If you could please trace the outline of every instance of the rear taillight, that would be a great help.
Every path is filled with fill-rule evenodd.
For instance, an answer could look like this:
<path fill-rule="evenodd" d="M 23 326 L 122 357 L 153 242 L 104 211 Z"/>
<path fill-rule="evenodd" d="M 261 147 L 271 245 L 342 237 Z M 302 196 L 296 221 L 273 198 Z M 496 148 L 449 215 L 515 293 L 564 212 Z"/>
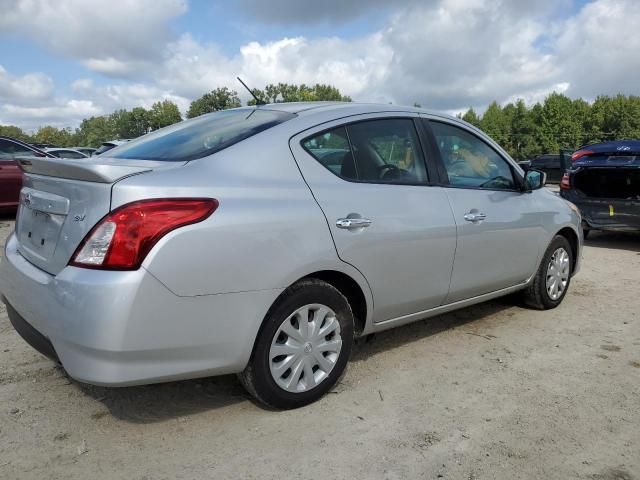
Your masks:
<path fill-rule="evenodd" d="M 106 216 L 89 232 L 72 257 L 70 265 L 79 267 L 112 270 L 137 270 L 146 256 L 156 243 L 169 232 L 178 228 L 203 221 L 213 213 L 219 205 L 216 199 L 192 198 L 177 198 L 175 199 L 155 199 L 138 201 L 121 206 Z"/>
<path fill-rule="evenodd" d="M 560 183 L 560 188 L 564 190 L 567 190 L 571 188 L 570 179 L 570 174 L 568 173 L 564 173 Z"/>
<path fill-rule="evenodd" d="M 574 162 L 581 158 L 585 156 L 591 155 L 595 152 L 587 150 L 580 150 L 575 152 L 574 152 L 571 157 L 571 161 Z"/>

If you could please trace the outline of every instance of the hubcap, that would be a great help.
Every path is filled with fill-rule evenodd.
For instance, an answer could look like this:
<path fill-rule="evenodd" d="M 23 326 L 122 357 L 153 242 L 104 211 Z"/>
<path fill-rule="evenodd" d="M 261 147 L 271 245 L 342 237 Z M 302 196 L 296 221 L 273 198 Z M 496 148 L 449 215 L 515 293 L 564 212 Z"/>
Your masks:
<path fill-rule="evenodd" d="M 567 285 L 569 279 L 570 269 L 569 255 L 563 247 L 556 249 L 551 258 L 547 269 L 546 282 L 546 289 L 549 296 L 552 300 L 558 300 L 562 295 Z"/>
<path fill-rule="evenodd" d="M 281 388 L 289 392 L 302 392 L 310 390 L 325 380 L 333 369 L 339 357 L 342 344 L 340 333 L 340 325 L 333 310 L 322 304 L 310 304 L 299 308 L 282 323 L 276 332 L 272 341 L 269 356 L 269 364 L 272 377 Z"/>

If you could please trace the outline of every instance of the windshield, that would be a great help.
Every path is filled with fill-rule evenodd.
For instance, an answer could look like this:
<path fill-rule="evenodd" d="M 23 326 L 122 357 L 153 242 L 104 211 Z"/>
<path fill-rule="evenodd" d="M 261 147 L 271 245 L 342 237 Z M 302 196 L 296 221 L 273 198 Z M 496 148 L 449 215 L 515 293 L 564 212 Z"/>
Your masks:
<path fill-rule="evenodd" d="M 125 159 L 134 159 L 164 161 L 188 161 L 204 157 L 212 154 L 292 118 L 295 114 L 269 110 L 256 109 L 236 109 L 216 112 L 204 115 L 175 124 L 144 136 L 118 147 L 109 153 L 109 157 Z"/>

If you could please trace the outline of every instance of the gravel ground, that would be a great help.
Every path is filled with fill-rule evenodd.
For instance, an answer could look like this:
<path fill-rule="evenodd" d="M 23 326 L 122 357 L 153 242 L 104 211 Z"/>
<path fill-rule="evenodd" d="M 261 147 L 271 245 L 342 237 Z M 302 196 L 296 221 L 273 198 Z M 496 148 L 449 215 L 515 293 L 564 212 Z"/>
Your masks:
<path fill-rule="evenodd" d="M 347 375 L 334 391 L 316 404 L 295 411 L 281 412 L 267 411 L 251 401 L 233 376 L 120 389 L 95 388 L 71 381 L 62 370 L 27 346 L 10 327 L 4 307 L 0 307 L 0 479 L 66 479 L 341 478 L 563 479 L 627 480 L 640 478 L 640 235 L 595 234 L 585 249 L 583 270 L 574 280 L 563 304 L 557 310 L 541 312 L 518 308 L 506 300 L 492 302 L 396 329 L 357 343 Z M 12 221 L 0 218 L 0 245 L 12 227 Z"/>

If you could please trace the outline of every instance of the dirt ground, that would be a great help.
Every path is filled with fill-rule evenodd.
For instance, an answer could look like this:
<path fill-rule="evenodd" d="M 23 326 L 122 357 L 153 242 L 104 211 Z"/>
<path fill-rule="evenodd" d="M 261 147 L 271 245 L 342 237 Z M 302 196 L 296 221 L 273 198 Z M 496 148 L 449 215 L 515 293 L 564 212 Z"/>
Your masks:
<path fill-rule="evenodd" d="M 64 371 L 26 345 L 9 325 L 4 307 L 0 307 L 0 478 L 5 479 L 211 479 L 366 478 L 402 479 L 425 478 L 480 479 L 568 479 L 621 480 L 640 479 L 640 235 L 595 234 L 585 249 L 582 272 L 573 280 L 568 296 L 557 310 L 542 312 L 523 309 L 503 299 L 396 329 L 357 344 L 347 375 L 334 391 L 316 404 L 294 411 L 276 412 L 263 409 L 248 398 L 234 376 L 120 389 L 96 388 L 70 381 Z M 12 220 L 0 218 L 0 245 L 12 227 Z"/>

